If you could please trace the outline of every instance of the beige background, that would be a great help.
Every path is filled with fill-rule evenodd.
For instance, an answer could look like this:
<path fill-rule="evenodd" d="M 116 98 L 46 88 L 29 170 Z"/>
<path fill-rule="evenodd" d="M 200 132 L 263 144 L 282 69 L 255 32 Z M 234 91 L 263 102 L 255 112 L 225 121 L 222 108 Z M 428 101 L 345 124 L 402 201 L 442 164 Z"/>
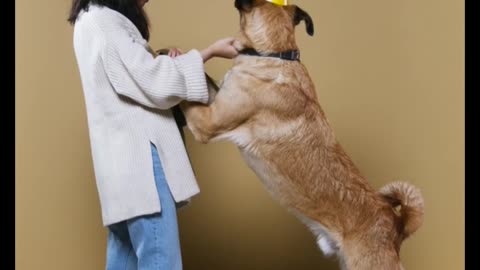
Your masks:
<path fill-rule="evenodd" d="M 422 189 L 426 202 L 425 224 L 415 236 L 404 244 L 401 255 L 407 269 L 457 270 L 464 267 L 464 2 L 459 0 L 372 0 L 366 1 L 350 0 L 294 1 L 311 14 L 315 22 L 316 36 L 311 38 L 306 35 L 303 23 L 297 32 L 304 62 L 315 82 L 321 103 L 346 150 L 376 188 L 396 179 L 407 179 Z M 29 0 L 16 0 L 16 264 L 18 270 L 104 270 L 106 232 L 102 225 L 91 160 L 83 95 L 72 46 L 72 29 L 66 21 L 70 0 L 33 1 Z M 270 198 L 256 177 L 245 165 L 236 149 L 231 144 L 198 145 L 189 136 L 188 144 L 202 191 L 190 207 L 180 212 L 179 216 L 185 269 L 231 270 L 260 269 L 337 269 L 335 261 L 324 258 L 317 249 L 310 232 Z M 157 48 L 173 45 L 186 49 L 206 47 L 214 39 L 235 34 L 239 18 L 231 0 L 211 0 L 207 1 L 179 0 L 171 1 L 153 0 L 147 5 L 152 24 L 152 47 Z M 225 60 L 213 60 L 207 66 L 208 72 L 218 80 L 232 63 Z"/>

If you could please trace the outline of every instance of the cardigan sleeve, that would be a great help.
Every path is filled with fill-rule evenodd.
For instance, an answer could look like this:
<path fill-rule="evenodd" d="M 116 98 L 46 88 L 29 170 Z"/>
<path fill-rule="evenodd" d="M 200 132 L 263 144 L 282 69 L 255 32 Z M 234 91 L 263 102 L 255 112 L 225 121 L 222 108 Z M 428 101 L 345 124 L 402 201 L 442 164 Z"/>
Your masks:
<path fill-rule="evenodd" d="M 209 98 L 204 69 L 203 60 L 200 54 L 197 50 L 192 50 L 184 55 L 173 58 L 166 56 L 153 56 L 140 41 L 136 40 L 125 30 L 119 30 L 104 36 L 104 49 L 102 54 L 104 67 L 109 80 L 116 92 L 121 95 L 128 97 L 145 106 L 163 109 L 169 109 L 184 100 L 195 102 L 207 103 Z"/>

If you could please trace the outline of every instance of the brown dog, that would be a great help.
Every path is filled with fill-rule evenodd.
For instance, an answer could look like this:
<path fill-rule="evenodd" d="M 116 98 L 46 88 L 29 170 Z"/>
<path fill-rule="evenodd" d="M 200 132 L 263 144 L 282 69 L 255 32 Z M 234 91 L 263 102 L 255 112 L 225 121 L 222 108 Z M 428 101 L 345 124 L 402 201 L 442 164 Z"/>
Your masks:
<path fill-rule="evenodd" d="M 308 225 L 317 238 L 318 245 L 326 255 L 337 254 L 341 259 L 342 268 L 350 270 L 402 270 L 399 255 L 401 243 L 421 226 L 423 217 L 423 199 L 421 193 L 410 184 L 398 182 L 387 185 L 378 192 L 371 187 L 339 144 L 318 102 L 314 86 L 305 67 L 297 59 L 297 48 L 294 32 L 294 27 L 304 20 L 310 35 L 314 32 L 312 20 L 308 14 L 297 6 L 278 6 L 263 0 L 236 0 L 235 4 L 241 15 L 240 30 L 236 45 L 243 53 L 236 58 L 234 65 L 225 77 L 220 90 L 211 105 L 183 102 L 181 106 L 186 116 L 188 126 L 197 140 L 204 143 L 222 140 L 229 140 L 237 145 L 246 161 L 264 183 L 273 196 Z"/>

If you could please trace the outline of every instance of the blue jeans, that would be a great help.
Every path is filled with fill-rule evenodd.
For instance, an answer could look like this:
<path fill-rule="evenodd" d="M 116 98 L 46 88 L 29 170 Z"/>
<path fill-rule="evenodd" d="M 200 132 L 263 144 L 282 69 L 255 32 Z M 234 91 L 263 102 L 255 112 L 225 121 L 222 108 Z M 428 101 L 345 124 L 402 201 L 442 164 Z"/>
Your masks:
<path fill-rule="evenodd" d="M 182 262 L 179 237 L 175 202 L 168 187 L 158 154 L 157 150 L 152 143 L 152 153 L 154 174 L 161 205 L 161 213 L 145 216 L 138 217 L 109 226 L 106 270 L 182 270 Z"/>

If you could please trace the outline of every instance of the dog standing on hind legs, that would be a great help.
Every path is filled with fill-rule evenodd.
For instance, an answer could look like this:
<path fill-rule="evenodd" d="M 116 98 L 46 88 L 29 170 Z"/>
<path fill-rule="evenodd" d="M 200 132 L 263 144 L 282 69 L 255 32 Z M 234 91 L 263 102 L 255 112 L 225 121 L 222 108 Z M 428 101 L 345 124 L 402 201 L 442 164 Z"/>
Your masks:
<path fill-rule="evenodd" d="M 401 270 L 400 253 L 401 243 L 421 226 L 423 218 L 423 198 L 418 189 L 408 183 L 400 182 L 390 183 L 377 192 L 371 187 L 337 141 L 325 115 L 319 104 L 313 83 L 305 67 L 299 60 L 298 48 L 295 39 L 295 27 L 304 20 L 308 35 L 314 35 L 313 21 L 307 12 L 294 5 L 278 5 L 265 0 L 235 0 L 235 7 L 240 11 L 240 28 L 235 45 L 240 52 L 231 69 L 225 77 L 222 86 L 210 104 L 182 102 L 181 107 L 186 117 L 188 126 L 197 141 L 204 143 L 227 140 L 237 145 L 244 159 L 274 197 L 308 226 L 315 236 L 320 249 L 327 255 L 337 255 L 340 259 L 342 268 L 346 270 Z"/>

